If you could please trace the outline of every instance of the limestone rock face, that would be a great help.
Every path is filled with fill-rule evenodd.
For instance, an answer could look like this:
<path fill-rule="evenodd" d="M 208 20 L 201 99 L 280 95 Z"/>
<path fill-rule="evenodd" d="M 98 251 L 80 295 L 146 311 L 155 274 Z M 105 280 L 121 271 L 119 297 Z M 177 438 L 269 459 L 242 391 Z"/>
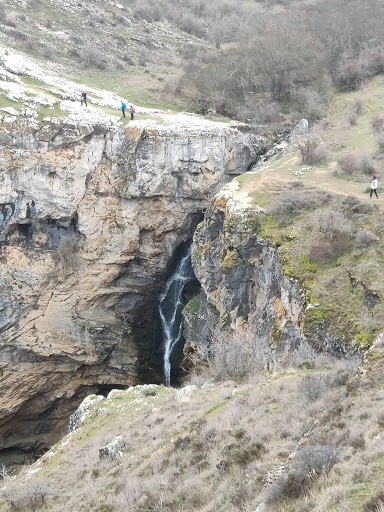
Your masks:
<path fill-rule="evenodd" d="M 256 236 L 258 211 L 237 208 L 231 199 L 219 193 L 213 201 L 206 214 L 204 221 L 197 227 L 191 250 L 194 271 L 202 286 L 202 291 L 184 310 L 186 325 L 184 333 L 187 342 L 183 351 L 187 358 L 203 349 L 203 343 L 207 345 L 234 330 L 247 333 L 255 346 L 260 367 L 268 371 L 272 371 L 289 362 L 294 357 L 308 357 L 311 352 L 303 335 L 302 328 L 304 298 L 296 281 L 285 276 L 281 267 L 278 249 L 270 242 Z"/>
<path fill-rule="evenodd" d="M 207 198 L 233 175 L 240 174 L 253 164 L 257 156 L 268 148 L 269 142 L 264 137 L 244 134 L 222 123 L 209 123 L 193 116 L 172 116 L 161 123 L 133 122 L 124 129 L 107 123 L 75 122 L 47 118 L 42 124 L 33 115 L 0 113 L 0 355 L 0 449 L 24 450 L 39 449 L 54 441 L 63 429 L 69 415 L 85 395 L 135 383 L 138 379 L 159 380 L 157 368 L 161 351 L 157 313 L 157 296 L 161 286 L 171 269 L 180 247 L 189 240 L 208 203 Z"/>

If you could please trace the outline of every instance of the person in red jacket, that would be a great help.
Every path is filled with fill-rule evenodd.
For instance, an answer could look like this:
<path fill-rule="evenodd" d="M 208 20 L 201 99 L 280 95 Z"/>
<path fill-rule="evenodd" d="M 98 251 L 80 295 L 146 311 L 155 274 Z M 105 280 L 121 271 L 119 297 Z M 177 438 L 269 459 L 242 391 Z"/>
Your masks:
<path fill-rule="evenodd" d="M 131 116 L 131 120 L 133 120 L 134 119 L 135 107 L 132 105 L 131 104 L 129 109 Z"/>

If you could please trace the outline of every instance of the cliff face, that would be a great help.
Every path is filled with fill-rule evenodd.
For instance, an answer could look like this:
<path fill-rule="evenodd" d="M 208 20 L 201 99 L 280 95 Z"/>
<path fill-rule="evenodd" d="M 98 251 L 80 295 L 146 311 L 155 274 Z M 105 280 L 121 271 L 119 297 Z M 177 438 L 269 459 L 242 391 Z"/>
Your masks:
<path fill-rule="evenodd" d="M 264 239 L 259 235 L 258 216 L 260 209 L 256 208 L 247 209 L 239 208 L 224 189 L 214 200 L 208 210 L 204 220 L 198 227 L 195 233 L 192 248 L 192 258 L 194 271 L 202 286 L 202 292 L 185 309 L 186 328 L 185 335 L 187 342 L 184 350 L 187 357 L 203 349 L 202 344 L 208 345 L 211 341 L 229 333 L 234 329 L 246 331 L 252 338 L 260 367 L 271 371 L 291 361 L 309 356 L 311 352 L 303 334 L 303 327 L 305 295 L 300 291 L 297 281 L 285 276 L 282 269 L 278 250 L 274 244 Z"/>
<path fill-rule="evenodd" d="M 219 123 L 208 123 L 192 116 L 176 116 L 162 124 L 151 122 L 133 122 L 123 130 L 106 122 L 66 122 L 48 118 L 42 123 L 27 114 L 2 113 L 0 117 L 0 221 L 1 260 L 0 333 L 1 338 L 0 449 L 40 449 L 54 440 L 66 421 L 69 412 L 84 395 L 94 390 L 135 383 L 138 378 L 155 380 L 160 348 L 157 315 L 157 297 L 159 288 L 171 269 L 179 247 L 191 238 L 194 227 L 200 220 L 209 195 L 233 175 L 242 173 L 269 144 L 265 138 L 241 134 L 238 130 Z"/>

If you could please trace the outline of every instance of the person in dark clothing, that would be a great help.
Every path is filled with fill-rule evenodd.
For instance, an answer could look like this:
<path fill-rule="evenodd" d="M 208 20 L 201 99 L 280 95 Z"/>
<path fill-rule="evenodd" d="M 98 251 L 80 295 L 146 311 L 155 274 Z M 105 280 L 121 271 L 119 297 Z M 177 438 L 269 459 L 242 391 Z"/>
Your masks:
<path fill-rule="evenodd" d="M 26 218 L 31 218 L 31 210 L 30 205 L 31 204 L 27 203 L 26 208 Z"/>
<path fill-rule="evenodd" d="M 86 108 L 87 106 L 87 94 L 86 92 L 82 92 L 81 97 L 81 104 L 82 106 L 84 101 Z"/>
<path fill-rule="evenodd" d="M 121 104 L 121 108 L 124 119 L 126 117 L 125 115 L 126 105 L 122 100 Z"/>
<path fill-rule="evenodd" d="M 35 217 L 37 212 L 36 204 L 34 200 L 32 200 L 31 203 L 31 217 Z"/>
<path fill-rule="evenodd" d="M 133 105 L 130 105 L 129 112 L 130 110 L 131 120 L 135 119 L 134 118 L 135 109 Z"/>

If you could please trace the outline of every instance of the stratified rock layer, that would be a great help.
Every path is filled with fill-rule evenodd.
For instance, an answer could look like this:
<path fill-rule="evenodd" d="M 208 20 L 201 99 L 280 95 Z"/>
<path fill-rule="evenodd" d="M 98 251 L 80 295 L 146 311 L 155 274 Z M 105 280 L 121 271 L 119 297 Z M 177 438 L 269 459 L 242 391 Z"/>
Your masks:
<path fill-rule="evenodd" d="M 240 207 L 231 199 L 228 186 L 212 202 L 203 221 L 196 230 L 191 250 L 194 270 L 203 290 L 184 311 L 186 321 L 185 336 L 187 342 L 184 349 L 187 358 L 200 353 L 212 342 L 219 342 L 220 338 L 236 331 L 254 344 L 257 362 L 260 370 L 272 371 L 291 361 L 309 356 L 311 352 L 303 334 L 304 303 L 305 299 L 299 288 L 297 281 L 284 275 L 281 266 L 278 250 L 272 243 L 258 236 L 258 215 L 261 209 Z"/>
<path fill-rule="evenodd" d="M 124 129 L 113 127 L 108 123 L 92 123 L 89 117 L 82 123 L 47 119 L 40 125 L 34 116 L 0 114 L 0 229 L 1 255 L 0 338 L 1 342 L 0 449 L 38 449 L 54 441 L 66 422 L 69 413 L 86 394 L 119 385 L 124 386 L 137 382 L 138 378 L 155 380 L 160 351 L 157 313 L 157 294 L 177 255 L 178 248 L 188 241 L 206 206 L 208 196 L 233 175 L 242 174 L 266 148 L 269 142 L 263 137 L 244 134 L 221 123 L 209 123 L 194 116 L 172 116 L 161 124 L 153 122 L 134 122 Z"/>

